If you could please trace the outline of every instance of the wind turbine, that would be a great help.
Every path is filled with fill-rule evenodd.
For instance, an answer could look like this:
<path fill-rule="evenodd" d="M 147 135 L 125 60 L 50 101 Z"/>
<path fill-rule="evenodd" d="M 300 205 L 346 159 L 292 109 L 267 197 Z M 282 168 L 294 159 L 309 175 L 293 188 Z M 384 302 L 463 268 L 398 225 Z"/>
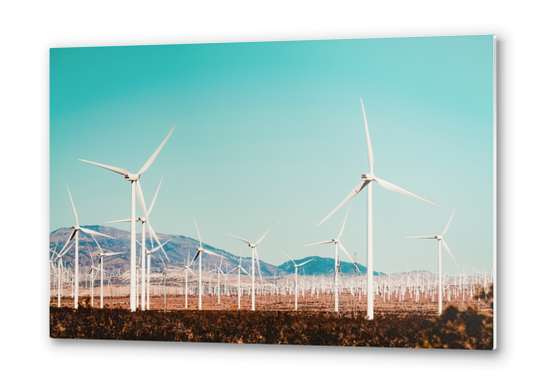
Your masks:
<path fill-rule="evenodd" d="M 92 234 L 111 238 L 113 237 L 88 229 L 79 226 L 78 218 L 71 194 L 67 185 L 67 187 L 74 214 L 76 221 L 76 225 L 72 227 L 72 231 L 65 245 L 59 254 L 63 254 L 64 250 L 70 241 L 75 238 L 75 281 L 74 283 L 75 287 L 74 308 L 77 309 L 78 307 L 79 281 L 79 231 L 89 234 Z"/>
<path fill-rule="evenodd" d="M 441 247 L 441 243 L 445 247 L 455 264 L 459 271 L 459 268 L 449 248 L 443 238 L 444 235 L 447 231 L 457 208 L 457 204 L 443 232 L 440 236 L 421 236 L 407 237 L 405 238 L 424 239 L 436 239 L 438 242 L 438 276 L 438 314 L 441 315 L 442 313 L 442 274 Z"/>
<path fill-rule="evenodd" d="M 167 310 L 166 296 L 167 284 L 167 272 L 170 271 L 174 271 L 174 269 L 167 269 L 164 263 L 163 272 L 164 290 L 164 312 L 168 311 Z"/>
<path fill-rule="evenodd" d="M 88 249 L 91 260 L 92 265 L 90 269 L 88 274 L 90 275 L 91 281 L 91 307 L 93 307 L 94 303 L 94 289 L 95 277 L 95 273 L 97 273 L 98 269 L 98 268 L 94 266 L 92 253 L 90 249 L 87 244 L 87 249 Z"/>
<path fill-rule="evenodd" d="M 191 263 L 192 263 L 200 256 L 204 253 L 217 256 L 219 257 L 223 257 L 211 251 L 207 250 L 202 247 L 202 243 L 199 231 L 195 218 L 194 219 L 198 235 L 198 237 L 200 245 L 197 249 L 197 251 Z M 202 257 L 200 257 L 199 260 L 199 293 L 198 291 L 199 296 L 198 309 L 201 310 L 202 308 Z"/>
<path fill-rule="evenodd" d="M 281 251 L 293 262 L 295 269 L 295 309 L 297 312 L 298 306 L 298 288 L 297 277 L 298 267 L 300 267 L 308 263 L 313 260 L 315 259 L 313 258 L 311 259 L 298 265 L 294 260 L 290 258 L 288 254 L 285 253 L 287 252 Z"/>
<path fill-rule="evenodd" d="M 274 222 L 272 225 L 257 242 L 253 244 L 249 241 L 239 237 L 230 234 L 226 234 L 232 237 L 236 238 L 248 244 L 252 251 L 252 291 L 251 293 L 252 297 L 252 311 L 256 310 L 255 309 L 255 277 L 254 273 L 255 269 L 255 263 L 254 265 L 255 259 L 254 260 L 256 254 L 256 258 L 258 258 L 256 247 L 264 238 L 269 232 L 272 228 L 274 224 Z M 258 262 L 259 264 L 259 259 Z"/>
<path fill-rule="evenodd" d="M 368 222 L 367 229 L 367 319 L 372 320 L 374 316 L 373 311 L 373 231 L 372 218 L 373 214 L 372 209 L 372 182 L 375 181 L 384 188 L 396 192 L 415 198 L 439 208 L 438 206 L 420 197 L 397 186 L 382 179 L 376 177 L 373 171 L 373 153 L 369 133 L 366 116 L 362 99 L 360 98 L 363 114 L 365 126 L 367 142 L 370 173 L 361 173 L 362 182 L 358 184 L 336 208 L 325 218 L 317 225 L 319 226 L 325 221 L 334 213 L 367 186 L 368 194 L 368 201 L 367 218 Z"/>
<path fill-rule="evenodd" d="M 62 278 L 63 266 L 63 262 L 62 258 L 69 250 L 73 245 L 75 243 L 71 243 L 65 250 L 63 247 L 64 251 L 60 253 L 58 253 L 55 251 L 52 252 L 58 256 L 56 258 L 58 267 L 57 268 L 57 274 L 58 282 L 57 280 L 58 290 L 58 301 L 57 306 L 60 307 L 61 305 L 61 298 L 60 300 L 61 294 Z"/>
<path fill-rule="evenodd" d="M 141 268 L 140 266 L 141 273 L 141 309 L 145 310 L 146 305 L 145 301 L 146 297 L 146 277 L 145 264 L 146 254 L 145 247 L 141 246 Z M 145 244 L 146 240 L 146 221 L 145 217 L 138 217 L 135 222 L 141 222 L 142 226 L 141 241 L 140 245 Z M 153 208 L 161 185 L 163 180 L 163 176 L 162 176 L 152 202 L 147 213 L 149 216 L 151 213 Z M 107 223 L 128 222 L 132 219 L 125 219 L 123 220 L 108 221 Z M 150 257 L 147 263 L 148 263 L 148 268 L 149 278 L 150 280 Z M 136 285 L 137 287 L 137 280 Z"/>
<path fill-rule="evenodd" d="M 335 243 L 335 272 L 334 279 L 335 289 L 334 287 L 335 295 L 335 312 L 339 312 L 339 273 L 340 265 L 338 249 L 340 247 L 343 252 L 351 259 L 352 259 L 345 248 L 340 241 L 340 237 L 342 236 L 345 226 L 346 222 L 349 212 L 349 208 L 346 215 L 340 232 L 337 238 L 312 244 L 307 245 L 305 246 L 310 246 L 324 244 Z"/>
<path fill-rule="evenodd" d="M 188 304 L 187 297 L 188 277 L 188 271 L 190 271 L 197 279 L 197 275 L 190 269 L 191 263 L 189 263 L 189 256 L 188 254 L 186 265 L 181 268 L 181 272 L 183 269 L 185 272 L 185 310 L 187 307 L 187 302 Z"/>
<path fill-rule="evenodd" d="M 249 275 L 249 273 L 241 266 L 242 258 L 242 257 L 239 258 L 240 262 L 239 265 L 230 271 L 226 273 L 226 275 L 236 270 L 238 270 L 238 292 L 237 290 L 238 296 L 238 308 L 240 311 L 241 307 L 241 296 L 240 283 L 240 279 L 241 269 L 245 274 Z"/>
<path fill-rule="evenodd" d="M 224 259 L 223 252 L 222 254 L 222 258 L 219 266 L 215 269 L 209 272 L 217 272 L 218 293 L 218 304 L 220 304 L 220 292 L 221 288 L 220 283 L 220 274 L 223 274 L 224 276 L 224 273 L 221 268 L 222 263 Z"/>
<path fill-rule="evenodd" d="M 126 253 L 124 252 L 114 252 L 104 253 L 101 247 L 97 241 L 94 236 L 92 236 L 99 249 L 99 252 L 97 256 L 99 257 L 99 262 L 100 278 L 100 308 L 103 309 L 103 276 L 104 272 L 103 261 L 103 257 L 107 256 L 111 256 Z"/>
<path fill-rule="evenodd" d="M 145 311 L 145 303 L 146 305 L 146 310 L 150 309 L 150 268 L 151 254 L 160 249 L 163 251 L 167 259 L 163 246 L 167 244 L 171 239 L 170 239 L 165 242 L 149 250 L 143 244 L 138 241 L 137 242 L 142 248 L 146 257 L 147 263 L 147 275 L 148 281 L 147 280 L 146 298 L 146 304 L 145 301 L 145 292 L 142 287 L 141 298 L 141 309 Z M 144 269 L 144 258 L 142 257 L 141 267 L 138 268 L 143 271 Z M 151 236 L 151 246 L 154 246 L 153 241 Z M 163 259 L 159 253 L 159 255 L 163 264 Z M 138 301 L 136 297 L 136 302 Z"/>
<path fill-rule="evenodd" d="M 95 165 L 123 175 L 125 179 L 131 182 L 131 240 L 130 269 L 130 307 L 131 311 L 136 311 L 136 285 L 136 231 L 135 227 L 136 205 L 135 200 L 136 190 L 141 204 L 143 205 L 141 196 L 142 194 L 139 180 L 141 175 L 147 170 L 169 138 L 175 128 L 176 123 L 169 133 L 161 144 L 140 170 L 137 174 L 133 174 L 126 170 L 85 160 L 79 159 L 81 161 Z M 155 237 L 159 244 L 159 241 L 151 227 L 145 210 L 144 209 L 146 222 L 148 223 L 151 236 Z"/>

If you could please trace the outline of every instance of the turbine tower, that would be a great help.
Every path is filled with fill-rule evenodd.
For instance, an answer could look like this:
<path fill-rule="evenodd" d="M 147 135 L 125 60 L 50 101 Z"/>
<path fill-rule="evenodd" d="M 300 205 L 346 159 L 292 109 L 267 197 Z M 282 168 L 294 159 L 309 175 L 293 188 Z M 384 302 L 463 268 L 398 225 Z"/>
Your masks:
<path fill-rule="evenodd" d="M 447 231 L 457 208 L 457 204 L 443 232 L 440 236 L 421 236 L 407 237 L 405 238 L 422 239 L 436 239 L 438 242 L 438 284 L 438 314 L 441 315 L 442 313 L 442 271 L 441 248 L 441 243 L 445 247 L 455 264 L 459 271 L 459 268 L 449 248 L 443 238 L 444 235 Z"/>
<path fill-rule="evenodd" d="M 85 160 L 79 159 L 81 161 L 95 165 L 123 175 L 125 179 L 131 182 L 131 243 L 130 266 L 130 310 L 135 312 L 137 303 L 136 292 L 136 230 L 135 226 L 136 220 L 136 205 L 135 200 L 136 190 L 141 203 L 142 198 L 139 197 L 142 194 L 139 182 L 140 176 L 147 170 L 163 147 L 175 128 L 176 123 L 169 133 L 161 144 L 140 170 L 137 174 L 133 174 L 126 170 Z M 149 223 L 147 215 L 145 214 L 150 234 L 160 243 Z"/>
<path fill-rule="evenodd" d="M 362 99 L 360 98 L 363 114 L 365 126 L 367 143 L 370 173 L 361 173 L 362 182 L 358 184 L 338 206 L 325 218 L 318 224 L 318 226 L 328 219 L 329 217 L 361 191 L 366 186 L 368 191 L 367 228 L 367 319 L 371 320 L 374 318 L 373 309 L 373 230 L 372 219 L 373 215 L 372 208 L 372 182 L 375 181 L 384 188 L 392 191 L 404 194 L 432 205 L 438 208 L 438 206 L 420 197 L 397 186 L 382 179 L 376 177 L 373 171 L 373 153 L 369 133 L 366 116 Z"/>

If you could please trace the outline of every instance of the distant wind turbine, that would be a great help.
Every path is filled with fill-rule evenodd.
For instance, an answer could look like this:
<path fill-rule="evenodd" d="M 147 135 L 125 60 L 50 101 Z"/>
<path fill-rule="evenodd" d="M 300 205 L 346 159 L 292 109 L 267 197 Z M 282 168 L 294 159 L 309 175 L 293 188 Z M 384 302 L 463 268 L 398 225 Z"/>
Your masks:
<path fill-rule="evenodd" d="M 371 320 L 374 318 L 373 301 L 373 240 L 372 205 L 372 182 L 375 181 L 383 187 L 392 191 L 404 194 L 422 201 L 439 208 L 438 206 L 420 197 L 397 186 L 375 176 L 373 170 L 373 154 L 364 107 L 362 99 L 360 98 L 363 114 L 365 126 L 367 142 L 370 173 L 363 173 L 361 177 L 363 181 L 357 185 L 339 205 L 325 218 L 317 225 L 319 226 L 325 221 L 334 213 L 362 190 L 366 185 L 368 192 L 368 201 L 367 218 L 368 222 L 367 229 L 367 319 Z"/>
<path fill-rule="evenodd" d="M 242 256 L 240 256 L 239 261 L 239 265 L 230 271 L 226 273 L 226 275 L 237 270 L 238 272 L 238 291 L 237 289 L 238 297 L 238 308 L 240 311 L 241 307 L 241 294 L 240 279 L 241 269 L 245 274 L 249 275 L 249 274 L 241 265 L 242 260 Z"/>
<path fill-rule="evenodd" d="M 315 259 L 313 258 L 298 265 L 286 252 L 282 251 L 293 263 L 295 268 L 295 309 L 297 312 L 298 306 L 298 282 L 297 277 L 298 267 L 300 267 L 308 263 L 313 260 Z"/>
<path fill-rule="evenodd" d="M 324 244 L 335 243 L 335 263 L 334 282 L 335 288 L 334 286 L 335 296 L 335 312 L 339 312 L 339 273 L 340 265 L 338 249 L 340 247 L 343 252 L 351 259 L 352 259 L 345 248 L 340 241 L 340 237 L 342 236 L 345 226 L 347 218 L 349 213 L 349 208 L 343 222 L 341 230 L 337 238 L 312 244 L 311 244 L 305 246 L 310 246 Z"/>
<path fill-rule="evenodd" d="M 104 262 L 103 258 L 106 256 L 110 256 L 117 255 L 125 253 L 126 252 L 112 252 L 104 253 L 104 252 L 94 236 L 92 236 L 95 242 L 98 247 L 99 251 L 98 255 L 99 259 L 98 267 L 100 271 L 100 308 L 103 309 L 103 289 L 104 269 L 103 262 Z"/>
<path fill-rule="evenodd" d="M 191 263 L 193 263 L 200 255 L 199 262 L 199 294 L 198 309 L 201 310 L 202 308 L 202 257 L 203 253 L 205 253 L 216 256 L 220 257 L 224 257 L 219 255 L 214 252 L 207 250 L 202 247 L 202 243 L 201 238 L 197 224 L 195 218 L 194 219 L 198 235 L 198 237 L 200 245 L 197 249 L 197 251 Z"/>
<path fill-rule="evenodd" d="M 79 231 L 89 234 L 97 235 L 112 238 L 112 237 L 89 229 L 85 228 L 79 226 L 78 218 L 71 194 L 69 189 L 67 185 L 67 188 L 76 221 L 76 225 L 72 227 L 72 231 L 65 245 L 59 254 L 63 254 L 64 250 L 70 241 L 75 238 L 75 274 L 74 279 L 75 277 L 74 286 L 75 284 L 74 301 L 74 308 L 77 309 L 78 307 L 79 281 Z"/>
<path fill-rule="evenodd" d="M 459 271 L 459 268 L 449 248 L 443 238 L 444 235 L 447 231 L 457 208 L 457 204 L 443 232 L 440 236 L 421 236 L 407 237 L 405 238 L 422 239 L 436 239 L 438 242 L 438 295 L 438 314 L 441 315 L 442 313 L 442 272 L 441 247 L 441 243 L 445 247 L 455 264 Z"/>
<path fill-rule="evenodd" d="M 238 239 L 246 243 L 251 248 L 252 252 L 252 271 L 251 269 L 252 277 L 252 293 L 251 291 L 252 299 L 252 311 L 256 310 L 255 309 L 255 273 L 254 275 L 255 267 L 255 256 L 258 257 L 256 247 L 265 237 L 273 227 L 274 223 L 273 224 L 256 243 L 251 243 L 251 242 L 247 240 L 234 235 L 228 234 L 227 235 Z"/>
<path fill-rule="evenodd" d="M 137 174 L 133 174 L 126 170 L 85 160 L 79 159 L 81 161 L 95 165 L 123 175 L 125 179 L 131 182 L 131 243 L 130 266 L 130 310 L 135 312 L 136 308 L 136 251 L 136 230 L 135 226 L 136 220 L 136 203 L 135 196 L 137 192 L 141 205 L 142 203 L 142 194 L 139 182 L 140 176 L 147 170 L 163 147 L 175 128 L 176 123 L 169 133 L 161 144 L 140 170 Z M 145 213 L 145 218 L 148 225 L 151 236 L 155 238 L 160 245 L 159 241 L 151 227 L 146 212 Z"/>
<path fill-rule="evenodd" d="M 63 257 L 69 250 L 74 244 L 75 243 L 69 243 L 71 244 L 67 247 L 68 248 L 64 247 L 64 251 L 60 253 L 53 251 L 53 253 L 57 255 L 56 258 L 58 267 L 57 268 L 57 274 L 58 282 L 57 280 L 58 296 L 58 302 L 57 306 L 60 307 L 61 305 L 61 292 L 62 282 L 63 262 Z M 68 243 L 67 241 L 66 246 Z"/>

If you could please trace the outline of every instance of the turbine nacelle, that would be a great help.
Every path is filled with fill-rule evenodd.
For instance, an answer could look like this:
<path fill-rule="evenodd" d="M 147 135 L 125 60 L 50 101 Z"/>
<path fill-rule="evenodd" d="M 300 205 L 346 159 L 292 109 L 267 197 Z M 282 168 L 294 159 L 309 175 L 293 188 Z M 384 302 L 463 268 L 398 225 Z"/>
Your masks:
<path fill-rule="evenodd" d="M 126 180 L 133 181 L 138 181 L 140 174 L 135 174 L 129 173 L 124 175 Z"/>
<path fill-rule="evenodd" d="M 443 236 L 441 235 L 437 236 L 434 237 L 438 240 L 442 240 L 443 238 Z"/>
<path fill-rule="evenodd" d="M 370 173 L 362 173 L 361 176 L 362 180 L 367 181 L 374 181 L 375 179 L 375 178 L 374 174 Z"/>

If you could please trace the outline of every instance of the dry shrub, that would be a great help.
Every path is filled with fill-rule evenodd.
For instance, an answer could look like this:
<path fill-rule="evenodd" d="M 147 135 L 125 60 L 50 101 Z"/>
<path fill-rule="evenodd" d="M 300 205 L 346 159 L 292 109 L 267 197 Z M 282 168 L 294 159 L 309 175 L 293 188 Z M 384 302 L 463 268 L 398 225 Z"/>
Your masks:
<path fill-rule="evenodd" d="M 428 328 L 421 331 L 417 347 L 428 348 L 465 349 L 484 349 L 489 350 L 493 349 L 493 317 L 482 313 L 474 306 L 469 306 L 466 310 L 460 311 L 455 305 L 449 305 L 444 311 L 442 315 L 431 322 L 431 324 Z"/>
<path fill-rule="evenodd" d="M 101 309 L 82 307 L 75 309 L 50 307 L 50 337 L 55 338 L 137 340 L 239 343 L 293 344 L 302 345 L 357 346 L 400 347 L 412 348 L 418 346 L 421 332 L 436 327 L 428 316 L 415 313 L 398 313 L 376 314 L 374 320 L 369 321 L 359 316 L 355 318 L 346 314 L 340 314 L 325 312 L 263 311 L 233 310 L 177 311 L 167 312 L 151 310 L 131 312 L 125 309 Z"/>

